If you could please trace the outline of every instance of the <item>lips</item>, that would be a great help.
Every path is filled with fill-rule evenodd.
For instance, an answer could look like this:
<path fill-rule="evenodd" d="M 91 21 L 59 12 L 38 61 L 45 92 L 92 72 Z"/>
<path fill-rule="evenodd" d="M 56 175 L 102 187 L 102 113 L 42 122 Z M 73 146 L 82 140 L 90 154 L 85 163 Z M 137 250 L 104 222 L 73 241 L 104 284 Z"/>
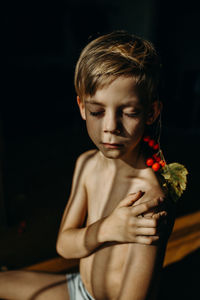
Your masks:
<path fill-rule="evenodd" d="M 115 143 L 102 143 L 106 148 L 115 149 L 123 147 L 123 144 Z"/>

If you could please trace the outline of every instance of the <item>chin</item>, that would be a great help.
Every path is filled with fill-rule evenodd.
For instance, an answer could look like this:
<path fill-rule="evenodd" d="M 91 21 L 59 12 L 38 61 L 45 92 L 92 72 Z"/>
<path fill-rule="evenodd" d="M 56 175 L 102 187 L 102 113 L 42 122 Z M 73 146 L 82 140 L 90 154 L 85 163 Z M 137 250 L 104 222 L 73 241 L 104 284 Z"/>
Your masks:
<path fill-rule="evenodd" d="M 123 154 L 120 152 L 115 150 L 111 151 L 105 151 L 107 152 L 103 151 L 100 150 L 105 157 L 111 159 L 118 159 L 123 157 Z"/>

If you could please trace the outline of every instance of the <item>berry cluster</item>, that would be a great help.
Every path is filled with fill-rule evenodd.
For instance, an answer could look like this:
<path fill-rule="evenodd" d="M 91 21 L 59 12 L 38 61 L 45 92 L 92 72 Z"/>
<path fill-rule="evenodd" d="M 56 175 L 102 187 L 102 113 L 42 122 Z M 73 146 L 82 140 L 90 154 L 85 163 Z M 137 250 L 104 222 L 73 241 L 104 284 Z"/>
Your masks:
<path fill-rule="evenodd" d="M 146 165 L 150 167 L 155 171 L 157 171 L 162 167 L 164 167 L 166 163 L 165 162 L 160 156 L 158 151 L 158 154 L 154 153 L 151 157 L 146 160 Z M 155 142 L 156 141 L 150 138 L 152 137 L 148 136 L 146 136 L 142 139 L 148 144 L 148 146 L 152 148 L 152 150 L 159 150 L 159 144 Z"/>

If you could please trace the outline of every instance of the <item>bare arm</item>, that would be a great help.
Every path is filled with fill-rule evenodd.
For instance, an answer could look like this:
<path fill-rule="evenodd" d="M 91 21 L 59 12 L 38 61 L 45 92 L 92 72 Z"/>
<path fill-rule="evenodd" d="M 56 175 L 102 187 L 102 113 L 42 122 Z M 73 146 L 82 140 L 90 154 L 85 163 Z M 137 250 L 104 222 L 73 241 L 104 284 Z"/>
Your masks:
<path fill-rule="evenodd" d="M 159 281 L 161 273 L 163 261 L 165 253 L 166 245 L 174 223 L 174 207 L 170 207 L 168 210 L 168 220 L 169 224 L 165 225 L 164 230 L 158 243 L 155 245 L 129 244 L 129 251 L 126 265 L 124 268 L 123 280 L 118 300 L 153 300 L 157 299 L 157 293 L 159 289 Z"/>
<path fill-rule="evenodd" d="M 66 258 L 80 258 L 88 255 L 101 244 L 98 241 L 98 230 L 103 220 L 101 220 L 87 227 L 83 227 L 87 214 L 87 195 L 84 180 L 84 174 L 86 166 L 88 161 L 95 153 L 94 151 L 89 151 L 89 152 L 82 154 L 78 159 L 76 163 L 73 179 L 72 186 L 71 194 L 64 212 L 61 223 L 57 241 L 57 252 L 62 256 Z"/>
<path fill-rule="evenodd" d="M 69 259 L 76 258 L 81 258 L 89 255 L 104 242 L 103 235 L 103 231 L 99 229 L 101 228 L 103 224 L 105 219 L 101 219 L 94 223 L 88 226 L 84 226 L 87 215 L 87 194 L 84 180 L 88 162 L 96 153 L 96 151 L 88 151 L 80 156 L 77 161 L 76 164 L 73 178 L 71 194 L 64 212 L 62 219 L 58 236 L 56 248 L 58 253 L 65 258 Z"/>
<path fill-rule="evenodd" d="M 151 219 L 142 220 L 137 218 L 139 214 L 148 212 L 153 207 L 157 207 L 159 204 L 159 199 L 154 199 L 145 204 L 140 204 L 132 207 L 133 203 L 136 203 L 143 195 L 142 191 L 136 194 L 131 194 L 121 201 L 117 207 L 110 216 L 101 219 L 96 222 L 85 227 L 84 226 L 87 214 L 87 194 L 84 179 L 88 160 L 96 153 L 93 151 L 89 151 L 80 156 L 76 164 L 73 180 L 71 194 L 62 219 L 57 241 L 57 252 L 62 256 L 69 259 L 74 258 L 81 258 L 89 255 L 101 245 L 107 242 L 125 242 L 145 243 L 149 244 L 158 239 L 158 236 L 153 236 L 151 228 L 155 229 L 156 225 L 155 220 Z"/>

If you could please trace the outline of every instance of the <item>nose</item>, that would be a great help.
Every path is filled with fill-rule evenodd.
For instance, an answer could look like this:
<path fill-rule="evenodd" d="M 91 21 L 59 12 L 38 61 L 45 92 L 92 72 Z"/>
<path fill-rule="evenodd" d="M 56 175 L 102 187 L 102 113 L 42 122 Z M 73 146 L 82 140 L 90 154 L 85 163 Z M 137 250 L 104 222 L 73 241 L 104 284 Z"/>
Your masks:
<path fill-rule="evenodd" d="M 108 113 L 106 117 L 105 115 L 104 124 L 104 132 L 113 133 L 117 133 L 119 132 L 119 128 L 117 127 L 119 127 L 118 120 L 117 116 L 113 113 L 109 113 L 109 115 Z"/>

